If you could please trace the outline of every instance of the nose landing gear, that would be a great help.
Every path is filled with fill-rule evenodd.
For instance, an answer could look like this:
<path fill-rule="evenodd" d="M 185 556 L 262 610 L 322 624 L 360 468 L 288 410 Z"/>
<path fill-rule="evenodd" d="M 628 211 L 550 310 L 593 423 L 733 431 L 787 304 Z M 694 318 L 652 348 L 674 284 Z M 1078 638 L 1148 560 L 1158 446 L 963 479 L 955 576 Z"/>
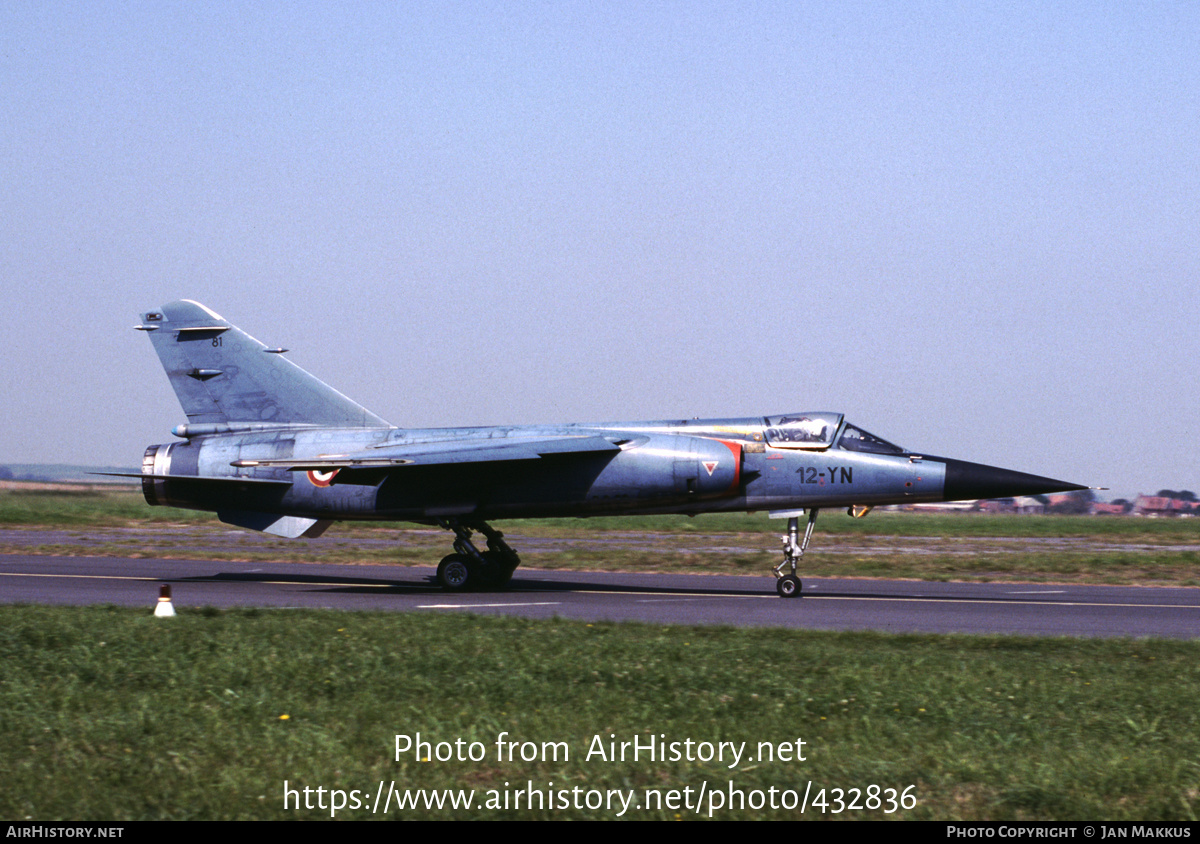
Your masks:
<path fill-rule="evenodd" d="M 788 518 L 788 533 L 782 536 L 784 560 L 772 570 L 777 578 L 776 588 L 780 597 L 787 598 L 801 597 L 802 584 L 796 573 L 798 564 L 809 544 L 819 510 L 819 508 L 809 508 L 808 519 L 802 541 L 798 541 L 799 530 L 798 523 L 798 515 L 804 511 L 790 511 Z M 784 568 L 790 566 L 790 573 L 782 574 Z"/>

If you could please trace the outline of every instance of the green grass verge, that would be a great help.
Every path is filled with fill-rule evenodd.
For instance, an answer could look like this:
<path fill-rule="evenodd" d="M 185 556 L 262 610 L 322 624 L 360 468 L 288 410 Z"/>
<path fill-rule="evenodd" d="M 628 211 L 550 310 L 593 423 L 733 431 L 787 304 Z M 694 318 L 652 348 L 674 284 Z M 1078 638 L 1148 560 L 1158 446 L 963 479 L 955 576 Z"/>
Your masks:
<path fill-rule="evenodd" d="M 807 576 L 1200 586 L 1200 519 L 1161 519 L 876 512 L 863 519 L 851 519 L 842 511 L 823 512 L 802 570 Z M 34 546 L 0 540 L 0 553 L 86 554 L 256 561 L 432 565 L 449 551 L 449 533 L 404 523 L 342 522 L 318 541 L 272 540 L 259 535 L 233 532 L 210 513 L 146 506 L 139 492 L 129 489 L 86 491 L 62 489 L 0 492 L 0 527 L 76 531 L 81 544 L 57 540 Z M 526 568 L 711 573 L 765 573 L 779 560 L 779 535 L 786 523 L 761 513 L 542 520 L 514 520 L 497 523 L 521 553 Z"/>
<path fill-rule="evenodd" d="M 826 790 L 827 814 L 810 805 L 804 818 L 831 817 L 836 789 L 880 787 L 912 790 L 917 805 L 890 817 L 938 819 L 1193 819 L 1200 799 L 1200 643 L 1168 641 L 1122 641 L 820 633 L 603 624 L 446 615 L 196 609 L 168 621 L 123 608 L 0 607 L 0 816 L 12 819 L 264 818 L 329 817 L 329 810 L 284 810 L 284 780 L 295 789 L 355 789 L 372 801 L 380 780 L 401 789 L 471 789 L 476 801 L 526 788 L 633 791 L 642 802 L 646 789 L 684 789 L 752 792 Z M 625 741 L 653 735 L 672 741 L 731 742 L 804 744 L 805 761 L 773 762 L 604 761 L 584 758 L 594 736 Z M 515 809 L 391 811 L 420 818 L 609 818 L 616 812 L 605 808 Z M 481 742 L 483 761 L 421 762 L 410 752 L 395 761 L 395 735 L 419 734 L 430 742 Z M 565 742 L 570 759 L 497 760 L 494 741 L 505 730 L 512 741 Z M 723 808 L 713 811 L 716 818 L 799 818 L 799 811 Z M 685 808 L 629 809 L 627 819 L 697 817 Z M 886 817 L 884 807 L 842 815 Z M 339 813 L 344 818 L 372 817 L 362 808 Z"/>
<path fill-rule="evenodd" d="M 980 513 L 953 513 L 949 514 L 873 511 L 864 519 L 852 519 L 842 510 L 823 510 L 817 522 L 817 535 L 909 537 L 1116 537 L 1126 541 L 1174 543 L 1200 543 L 1200 519 L 1156 519 L 1125 517 L 991 515 Z M 0 526 L 84 526 L 125 524 L 129 526 L 158 523 L 216 523 L 214 513 L 146 505 L 140 491 L 123 486 L 108 490 L 92 490 L 65 486 L 60 490 L 33 489 L 0 491 Z M 526 519 L 498 522 L 506 531 L 535 533 L 539 535 L 573 535 L 583 531 L 622 531 L 687 535 L 693 533 L 776 534 L 785 529 L 786 523 L 762 513 L 705 514 L 695 517 L 669 515 L 601 517 L 581 519 Z M 409 523 L 375 522 L 341 522 L 340 530 L 407 527 Z"/>
<path fill-rule="evenodd" d="M 7 490 L 0 492 L 0 526 L 34 526 L 59 527 L 154 523 L 159 522 L 207 522 L 215 519 L 212 513 L 148 506 L 139 490 L 129 487 L 116 487 L 111 490 L 99 490 L 65 485 L 56 491 L 39 488 Z"/>

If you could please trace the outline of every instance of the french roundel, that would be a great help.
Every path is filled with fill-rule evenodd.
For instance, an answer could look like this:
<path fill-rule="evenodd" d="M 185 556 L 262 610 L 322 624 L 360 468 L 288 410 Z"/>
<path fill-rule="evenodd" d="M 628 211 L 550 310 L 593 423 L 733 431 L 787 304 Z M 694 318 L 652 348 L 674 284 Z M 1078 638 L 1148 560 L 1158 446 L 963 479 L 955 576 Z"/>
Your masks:
<path fill-rule="evenodd" d="M 310 482 L 316 487 L 322 488 L 330 486 L 340 469 L 334 469 L 328 471 L 308 470 L 307 475 Z"/>

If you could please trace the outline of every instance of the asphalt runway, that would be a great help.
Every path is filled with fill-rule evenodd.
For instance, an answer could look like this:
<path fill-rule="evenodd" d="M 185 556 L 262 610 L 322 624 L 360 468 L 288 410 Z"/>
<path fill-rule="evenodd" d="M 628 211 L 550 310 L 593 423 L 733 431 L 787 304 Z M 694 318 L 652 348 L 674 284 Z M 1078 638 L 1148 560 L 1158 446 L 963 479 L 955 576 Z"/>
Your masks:
<path fill-rule="evenodd" d="M 1194 638 L 1200 635 L 1200 589 L 996 583 L 962 583 L 804 578 L 804 598 L 785 600 L 774 594 L 774 577 L 542 571 L 521 567 L 505 592 L 448 594 L 435 585 L 433 567 L 239 563 L 212 561 L 10 554 L 0 556 L 0 603 L 142 606 L 151 613 L 161 584 L 171 584 L 175 608 L 256 606 L 266 608 L 333 608 L 349 610 L 501 614 L 540 618 L 558 617 L 590 621 L 633 621 L 651 624 L 693 624 L 833 630 L 873 630 L 892 633 L 992 633 L 1069 636 Z"/>

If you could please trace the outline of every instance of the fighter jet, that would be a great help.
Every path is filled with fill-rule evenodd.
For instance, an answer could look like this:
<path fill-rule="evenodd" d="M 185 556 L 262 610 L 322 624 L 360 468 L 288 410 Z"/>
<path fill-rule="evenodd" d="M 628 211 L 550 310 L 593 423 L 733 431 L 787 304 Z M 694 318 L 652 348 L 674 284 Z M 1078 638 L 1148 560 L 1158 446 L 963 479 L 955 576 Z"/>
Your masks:
<path fill-rule="evenodd" d="M 782 560 L 773 568 L 780 597 L 798 597 L 803 587 L 797 573 L 821 508 L 841 507 L 857 517 L 880 505 L 1018 496 L 1087 489 L 1079 484 L 906 450 L 826 410 L 759 417 L 526 426 L 419 429 L 397 428 L 287 360 L 284 348 L 269 348 L 196 301 L 181 300 L 143 314 L 137 329 L 147 332 L 188 420 L 171 431 L 179 440 L 146 448 L 139 477 L 148 504 L 214 511 L 222 522 L 287 538 L 316 537 L 337 520 L 397 520 L 439 526 L 453 533 L 453 551 L 438 564 L 437 581 L 447 590 L 498 589 L 508 584 L 520 558 L 490 522 L 515 518 L 765 511 L 787 521 Z M 487 540 L 485 550 L 476 545 L 475 533 Z M 802 538 L 799 520 L 808 514 Z"/>

